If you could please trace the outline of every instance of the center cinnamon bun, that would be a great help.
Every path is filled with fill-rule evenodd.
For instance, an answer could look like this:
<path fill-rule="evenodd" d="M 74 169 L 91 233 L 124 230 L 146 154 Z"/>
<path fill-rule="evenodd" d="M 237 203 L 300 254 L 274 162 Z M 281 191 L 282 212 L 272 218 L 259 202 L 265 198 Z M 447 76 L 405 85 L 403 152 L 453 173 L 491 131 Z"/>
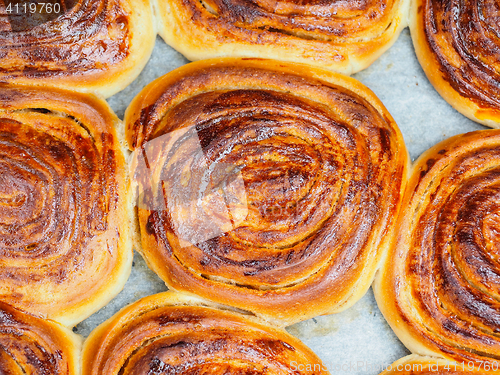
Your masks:
<path fill-rule="evenodd" d="M 340 311 L 350 306 L 366 292 L 385 250 L 405 179 L 407 155 L 401 134 L 386 109 L 368 89 L 353 79 L 305 66 L 262 60 L 220 59 L 189 64 L 148 85 L 133 101 L 126 114 L 127 138 L 136 155 L 133 170 L 138 200 L 138 217 L 141 237 L 138 246 L 150 266 L 171 288 L 251 311 L 261 316 L 288 324 L 322 314 Z"/>

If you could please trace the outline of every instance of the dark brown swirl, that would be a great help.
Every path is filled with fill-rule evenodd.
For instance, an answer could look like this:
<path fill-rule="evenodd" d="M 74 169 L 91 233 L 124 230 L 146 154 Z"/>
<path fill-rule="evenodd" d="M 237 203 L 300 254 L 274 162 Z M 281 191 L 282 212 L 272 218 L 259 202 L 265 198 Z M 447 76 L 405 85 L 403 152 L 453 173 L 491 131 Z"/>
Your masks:
<path fill-rule="evenodd" d="M 142 251 L 149 264 L 172 288 L 189 292 L 289 323 L 317 315 L 346 308 L 362 296 L 368 287 L 385 248 L 385 234 L 391 230 L 392 218 L 397 209 L 404 179 L 407 156 L 400 133 L 390 116 L 374 96 L 356 81 L 334 74 L 301 66 L 265 61 L 248 61 L 229 59 L 192 64 L 158 80 L 138 96 L 127 112 L 128 138 L 139 151 L 134 171 L 140 196 L 138 211 L 142 238 Z"/>
<path fill-rule="evenodd" d="M 272 328 L 261 323 L 253 317 L 249 317 L 192 299 L 170 292 L 147 297 L 129 306 L 93 331 L 85 343 L 83 355 L 83 375 L 119 375 L 192 374 L 226 374 L 265 375 L 291 374 L 328 375 L 326 367 L 306 346 L 282 329 Z"/>
<path fill-rule="evenodd" d="M 399 221 L 397 242 L 384 271 L 377 282 L 376 295 L 384 314 L 405 344 L 413 351 L 420 353 L 431 353 L 459 360 L 500 361 L 500 265 L 499 261 L 500 219 L 500 131 L 481 131 L 458 136 L 437 145 L 421 157 L 415 166 L 403 205 L 404 210 Z"/>
<path fill-rule="evenodd" d="M 500 5 L 496 0 L 449 1 L 427 0 L 415 0 L 413 9 L 412 33 L 419 58 L 425 71 L 436 88 L 456 109 L 472 119 L 493 127 L 498 127 L 500 122 Z"/>
<path fill-rule="evenodd" d="M 54 322 L 46 321 L 34 316 L 19 311 L 7 304 L 0 302 L 0 373 L 4 375 L 78 375 L 80 371 L 79 359 L 80 355 L 81 339 L 69 330 Z"/>
<path fill-rule="evenodd" d="M 152 21 L 149 2 L 145 0 L 87 0 L 51 1 L 44 2 L 3 0 L 0 4 L 0 13 L 5 15 L 0 21 L 0 77 L 1 81 L 67 86 L 70 82 L 72 89 L 87 91 L 96 91 L 108 96 L 122 88 L 137 75 L 149 56 L 154 43 L 155 29 L 150 27 Z"/>
<path fill-rule="evenodd" d="M 113 127 L 118 121 L 105 103 L 94 98 L 58 91 L 51 92 L 0 87 L 2 102 L 0 110 L 0 264 L 0 299 L 28 311 L 55 319 L 69 325 L 79 322 L 104 304 L 121 289 L 130 268 L 131 251 L 128 236 L 127 204 L 127 184 L 124 170 L 124 158 Z"/>
<path fill-rule="evenodd" d="M 406 14 L 409 1 L 403 0 L 363 0 L 355 1 L 289 0 L 254 0 L 250 1 L 234 0 L 172 0 L 159 2 L 160 17 L 162 21 L 160 32 L 166 42 L 178 50 L 191 60 L 226 56 L 275 58 L 281 60 L 306 63 L 350 74 L 365 68 L 390 47 L 406 24 Z"/>

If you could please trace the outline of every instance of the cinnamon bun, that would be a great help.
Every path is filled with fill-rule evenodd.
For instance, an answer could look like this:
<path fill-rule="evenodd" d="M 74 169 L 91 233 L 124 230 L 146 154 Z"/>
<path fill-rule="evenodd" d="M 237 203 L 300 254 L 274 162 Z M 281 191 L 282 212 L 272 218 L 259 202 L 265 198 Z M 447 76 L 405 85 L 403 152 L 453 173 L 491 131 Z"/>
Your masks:
<path fill-rule="evenodd" d="M 35 375 L 80 375 L 80 362 L 81 338 L 59 324 L 51 321 L 44 320 L 16 309 L 6 303 L 0 302 L 0 372 L 4 375 L 22 375 L 26 374 Z"/>
<path fill-rule="evenodd" d="M 444 99 L 460 112 L 469 118 L 485 125 L 496 128 L 500 127 L 500 25 L 498 21 L 500 13 L 500 4 L 495 1 L 486 0 L 460 1 L 412 0 L 410 23 L 411 32 L 417 56 L 429 80 Z"/>
<path fill-rule="evenodd" d="M 148 264 L 172 289 L 197 295 L 217 302 L 252 311 L 261 317 L 286 324 L 345 309 L 359 299 L 369 287 L 386 248 L 406 177 L 407 155 L 403 139 L 393 119 L 373 93 L 354 79 L 303 65 L 264 60 L 241 59 L 218 59 L 189 64 L 151 83 L 133 100 L 126 113 L 126 136 L 135 155 L 132 171 L 138 203 L 138 218 L 141 238 L 137 243 Z"/>
<path fill-rule="evenodd" d="M 414 353 L 442 357 L 458 361 L 500 361 L 500 341 L 499 330 L 500 314 L 499 265 L 500 191 L 500 130 L 486 130 L 459 135 L 438 144 L 423 154 L 414 165 L 396 228 L 397 238 L 386 263 L 373 285 L 379 308 L 401 341 Z"/>
<path fill-rule="evenodd" d="M 407 25 L 408 0 L 313 1 L 280 1 L 258 0 L 247 1 L 235 0 L 157 0 L 157 12 L 161 21 L 159 28 L 160 34 L 166 42 L 191 60 L 221 57 L 245 57 L 268 58 L 309 64 L 346 74 L 352 74 L 367 67 L 394 43 L 402 29 Z"/>
<path fill-rule="evenodd" d="M 0 0 L 0 82 L 67 88 L 73 90 L 96 93 L 108 97 L 122 89 L 135 79 L 146 63 L 154 46 L 156 35 L 151 7 L 149 0 L 66 0 L 26 1 Z"/>
<path fill-rule="evenodd" d="M 59 324 L 51 321 L 44 320 L 16 309 L 0 301 L 0 373 L 4 375 L 22 375 L 26 374 L 35 375 L 80 375 L 80 362 L 81 338 Z"/>
<path fill-rule="evenodd" d="M 0 300 L 37 315 L 71 326 L 81 321 L 103 306 L 121 290 L 130 271 L 132 256 L 128 214 L 130 209 L 129 186 L 124 155 L 115 128 L 121 124 L 104 101 L 91 96 L 54 89 L 41 91 L 35 88 L 0 86 Z"/>
<path fill-rule="evenodd" d="M 144 298 L 124 309 L 94 330 L 85 342 L 83 354 L 83 375 L 196 374 L 305 374 L 328 375 L 325 365 L 305 345 L 282 329 L 264 325 L 257 319 L 207 303 L 171 292 L 167 292 Z"/>

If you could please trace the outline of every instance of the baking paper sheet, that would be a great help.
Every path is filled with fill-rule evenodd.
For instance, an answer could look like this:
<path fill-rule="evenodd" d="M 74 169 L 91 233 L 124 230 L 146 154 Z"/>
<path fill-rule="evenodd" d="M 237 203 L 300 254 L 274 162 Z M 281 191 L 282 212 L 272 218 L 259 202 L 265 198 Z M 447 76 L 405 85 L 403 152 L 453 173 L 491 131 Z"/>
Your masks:
<path fill-rule="evenodd" d="M 461 115 L 445 102 L 433 88 L 426 78 L 414 54 L 409 32 L 406 28 L 401 35 L 395 45 L 370 67 L 354 76 L 374 91 L 382 101 L 395 119 L 403 134 L 412 160 L 416 158 L 424 151 L 440 141 L 457 134 L 484 128 Z M 371 290 L 355 306 L 340 314 L 319 317 L 288 327 L 288 332 L 301 339 L 322 359 L 332 374 L 352 374 L 375 375 L 393 362 L 409 353 L 393 333 L 380 312 Z M 144 260 L 136 252 L 131 275 L 123 291 L 108 305 L 76 327 L 74 331 L 86 337 L 98 325 L 111 316 L 124 306 L 145 296 L 167 290 L 164 284 L 145 264 Z M 117 115 L 122 119 L 126 108 L 134 96 L 149 82 L 188 62 L 184 57 L 169 47 L 158 37 L 152 57 L 141 75 L 127 88 L 108 100 Z"/>

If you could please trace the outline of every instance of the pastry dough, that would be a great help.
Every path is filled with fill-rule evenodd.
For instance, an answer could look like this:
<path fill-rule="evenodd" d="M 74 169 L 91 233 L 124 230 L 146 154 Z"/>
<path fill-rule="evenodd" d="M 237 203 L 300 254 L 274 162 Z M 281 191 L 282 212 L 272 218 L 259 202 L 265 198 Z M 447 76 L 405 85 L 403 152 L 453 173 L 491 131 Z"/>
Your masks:
<path fill-rule="evenodd" d="M 38 2 L 36 9 L 31 6 L 36 2 L 20 2 L 0 0 L 0 14 L 7 15 L 0 18 L 0 81 L 5 82 L 65 88 L 80 91 L 98 93 L 107 97 L 121 90 L 136 78 L 146 63 L 153 49 L 156 37 L 156 31 L 149 0 L 69 0 Z"/>
<path fill-rule="evenodd" d="M 81 338 L 69 330 L 54 322 L 44 320 L 18 310 L 0 301 L 0 373 L 4 375 L 80 375 L 80 362 Z"/>
<path fill-rule="evenodd" d="M 482 0 L 474 1 L 413 0 L 411 8 L 410 25 L 412 37 L 418 58 L 428 78 L 442 97 L 457 110 L 474 121 L 496 128 L 500 127 L 500 47 L 498 14 L 500 14 L 500 3 L 493 1 Z"/>
<path fill-rule="evenodd" d="M 476 363 L 472 362 L 458 362 L 428 357 L 423 357 L 416 355 L 410 355 L 399 360 L 389 366 L 386 371 L 383 372 L 379 375 L 465 375 L 469 374 L 484 375 L 491 375 L 498 374 L 498 362 L 480 362 Z"/>
<path fill-rule="evenodd" d="M 289 324 L 323 314 L 342 311 L 356 302 L 368 289 L 385 250 L 406 177 L 407 155 L 403 139 L 393 119 L 372 92 L 354 79 L 303 65 L 264 60 L 241 59 L 215 59 L 186 65 L 151 83 L 133 100 L 126 113 L 127 140 L 136 154 L 133 171 L 139 203 L 138 216 L 141 235 L 138 245 L 148 264 L 171 288 L 250 311 L 281 324 Z"/>
<path fill-rule="evenodd" d="M 171 292 L 167 292 L 144 298 L 125 308 L 93 331 L 85 343 L 83 354 L 83 375 L 102 375 L 177 374 L 268 374 L 272 375 L 285 374 L 307 374 L 328 375 L 326 367 L 313 352 L 283 329 L 268 327 L 254 317 L 244 315 Z"/>
<path fill-rule="evenodd" d="M 0 299 L 24 310 L 71 326 L 81 321 L 103 306 L 121 290 L 130 272 L 132 257 L 128 215 L 130 205 L 128 180 L 124 156 L 114 127 L 121 124 L 105 102 L 94 97 L 60 90 L 41 91 L 36 88 L 0 86 Z"/>
<path fill-rule="evenodd" d="M 443 357 L 460 361 L 491 361 L 500 359 L 500 339 L 498 333 L 500 318 L 499 262 L 500 194 L 500 130 L 488 130 L 459 135 L 438 144 L 422 155 L 413 167 L 396 230 L 397 237 L 384 268 L 377 277 L 374 288 L 378 304 L 385 317 L 402 342 L 414 353 Z"/>
<path fill-rule="evenodd" d="M 408 0 L 336 1 L 280 1 L 256 0 L 244 2 L 240 0 L 157 0 L 157 13 L 161 21 L 159 28 L 160 34 L 166 42 L 191 60 L 196 60 L 219 57 L 248 57 L 267 58 L 295 62 L 306 63 L 346 74 L 352 74 L 367 67 L 394 43 L 402 29 L 407 25 Z"/>

